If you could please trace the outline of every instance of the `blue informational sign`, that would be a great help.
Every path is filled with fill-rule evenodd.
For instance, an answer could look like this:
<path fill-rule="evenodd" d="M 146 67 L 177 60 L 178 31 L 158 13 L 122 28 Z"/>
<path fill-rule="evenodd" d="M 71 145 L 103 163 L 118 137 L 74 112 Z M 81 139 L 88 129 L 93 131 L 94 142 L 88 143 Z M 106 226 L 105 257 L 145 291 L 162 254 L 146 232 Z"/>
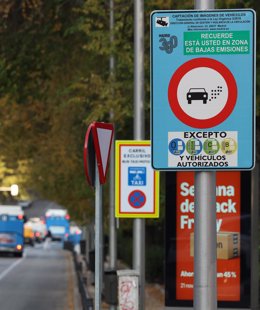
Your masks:
<path fill-rule="evenodd" d="M 146 186 L 146 167 L 128 167 L 128 185 L 131 186 Z"/>
<path fill-rule="evenodd" d="M 241 10 L 183 11 L 156 11 L 151 14 L 151 82 L 152 166 L 159 170 L 249 170 L 254 167 L 255 159 L 255 11 L 248 9 Z"/>

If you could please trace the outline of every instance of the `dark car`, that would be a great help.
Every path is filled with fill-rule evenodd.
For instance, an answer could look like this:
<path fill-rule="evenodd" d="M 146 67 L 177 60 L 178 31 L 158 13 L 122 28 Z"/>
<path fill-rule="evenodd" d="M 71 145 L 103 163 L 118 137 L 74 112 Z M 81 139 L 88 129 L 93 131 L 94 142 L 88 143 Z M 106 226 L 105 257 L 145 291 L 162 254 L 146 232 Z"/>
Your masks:
<path fill-rule="evenodd" d="M 188 104 L 191 104 L 192 102 L 192 100 L 202 100 L 204 105 L 205 103 L 206 105 L 208 98 L 208 94 L 204 88 L 190 88 L 188 93 L 187 94 L 187 98 Z"/>

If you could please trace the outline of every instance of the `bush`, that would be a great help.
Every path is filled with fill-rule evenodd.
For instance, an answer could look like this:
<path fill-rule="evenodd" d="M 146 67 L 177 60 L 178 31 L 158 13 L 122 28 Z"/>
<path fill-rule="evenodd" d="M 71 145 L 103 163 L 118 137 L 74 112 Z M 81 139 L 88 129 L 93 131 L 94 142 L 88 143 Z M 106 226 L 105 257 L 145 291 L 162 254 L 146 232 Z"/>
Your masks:
<path fill-rule="evenodd" d="M 146 247 L 146 278 L 147 282 L 150 282 L 163 283 L 164 265 L 164 256 L 163 247 L 159 245 L 151 245 Z"/>

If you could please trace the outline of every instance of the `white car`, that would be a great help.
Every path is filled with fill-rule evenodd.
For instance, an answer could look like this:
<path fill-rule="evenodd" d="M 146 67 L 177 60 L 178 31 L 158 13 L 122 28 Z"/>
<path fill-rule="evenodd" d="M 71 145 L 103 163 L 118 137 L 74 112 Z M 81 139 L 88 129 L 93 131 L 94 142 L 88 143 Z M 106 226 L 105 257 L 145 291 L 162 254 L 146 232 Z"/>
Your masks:
<path fill-rule="evenodd" d="M 47 230 L 45 222 L 41 219 L 37 217 L 33 218 L 30 218 L 28 222 L 31 224 L 35 236 L 35 240 L 38 242 L 42 242 L 45 238 L 47 234 Z"/>

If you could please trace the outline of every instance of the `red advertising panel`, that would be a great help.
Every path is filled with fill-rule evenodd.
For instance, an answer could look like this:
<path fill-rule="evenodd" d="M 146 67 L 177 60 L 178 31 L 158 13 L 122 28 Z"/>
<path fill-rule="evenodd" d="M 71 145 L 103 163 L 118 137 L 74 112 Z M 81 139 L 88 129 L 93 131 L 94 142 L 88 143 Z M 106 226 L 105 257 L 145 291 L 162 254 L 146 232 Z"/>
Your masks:
<path fill-rule="evenodd" d="M 251 181 L 250 172 L 216 172 L 216 214 L 217 220 L 216 224 L 217 236 L 217 295 L 219 308 L 247 308 L 250 304 L 250 283 L 251 261 L 250 247 L 251 237 Z M 166 226 L 165 287 L 166 297 L 165 304 L 167 307 L 186 307 L 192 307 L 193 303 L 194 261 L 194 196 L 195 192 L 194 187 L 194 172 L 167 172 L 166 177 Z"/>
<path fill-rule="evenodd" d="M 240 172 L 217 173 L 216 201 L 217 223 L 217 290 L 218 300 L 233 301 L 240 301 Z M 194 173 L 190 172 L 184 172 L 182 173 L 177 173 L 177 190 L 176 245 L 177 264 L 176 265 L 176 298 L 183 300 L 193 299 L 193 283 L 194 233 Z"/>

